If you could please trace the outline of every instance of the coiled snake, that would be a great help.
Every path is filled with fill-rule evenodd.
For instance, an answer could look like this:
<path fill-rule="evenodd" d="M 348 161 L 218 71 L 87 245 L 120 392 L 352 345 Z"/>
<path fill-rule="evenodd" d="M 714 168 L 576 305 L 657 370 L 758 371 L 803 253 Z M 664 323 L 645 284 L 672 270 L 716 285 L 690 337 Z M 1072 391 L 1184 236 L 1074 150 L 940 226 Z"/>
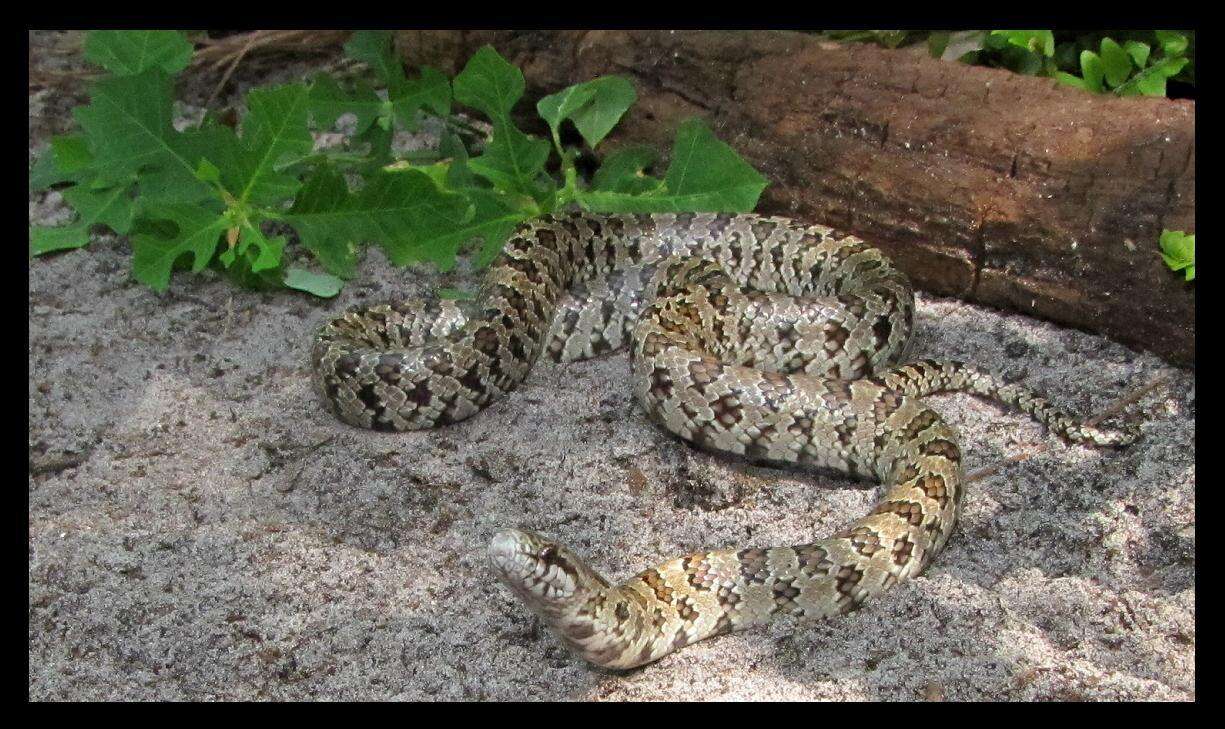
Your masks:
<path fill-rule="evenodd" d="M 626 668 L 648 663 L 697 640 L 765 623 L 776 613 L 816 619 L 845 612 L 902 579 L 920 574 L 946 543 L 958 516 L 963 491 L 962 458 L 955 432 L 918 398 L 939 391 L 966 391 L 1016 407 L 1071 442 L 1124 446 L 1133 435 L 1085 426 L 1025 389 L 958 362 L 920 361 L 897 367 L 908 347 L 913 323 L 913 292 L 906 278 L 875 248 L 821 226 L 803 226 L 783 218 L 714 214 L 602 216 L 571 212 L 522 225 L 486 274 L 479 297 L 468 312 L 455 302 L 406 301 L 350 311 L 322 328 L 311 353 L 317 388 L 338 418 L 357 427 L 396 431 L 429 428 L 465 419 L 518 385 L 542 352 L 559 361 L 582 359 L 632 343 L 633 394 L 649 418 L 687 442 L 760 461 L 833 469 L 882 481 L 885 493 L 872 512 L 828 538 L 801 545 L 705 552 L 672 559 L 614 586 L 567 549 L 533 533 L 509 529 L 493 536 L 488 555 L 499 577 L 579 655 L 603 667 Z"/>

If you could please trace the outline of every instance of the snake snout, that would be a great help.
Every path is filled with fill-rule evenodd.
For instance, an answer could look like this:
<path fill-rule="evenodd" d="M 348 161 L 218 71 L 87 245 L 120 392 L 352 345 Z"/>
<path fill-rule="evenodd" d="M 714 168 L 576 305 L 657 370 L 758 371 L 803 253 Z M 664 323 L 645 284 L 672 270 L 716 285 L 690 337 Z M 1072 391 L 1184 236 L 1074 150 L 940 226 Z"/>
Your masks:
<path fill-rule="evenodd" d="M 528 535 L 517 530 L 508 529 L 497 532 L 492 538 L 489 544 L 488 551 L 491 562 L 500 570 L 506 571 L 507 567 L 511 567 L 520 559 L 527 541 Z"/>
<path fill-rule="evenodd" d="M 540 575 L 541 555 L 547 556 L 555 547 L 548 541 L 531 532 L 513 529 L 498 531 L 489 542 L 488 553 L 491 563 L 499 572 L 503 579 L 509 582 L 521 582 Z"/>
<path fill-rule="evenodd" d="M 576 565 L 580 563 L 562 547 L 534 533 L 512 529 L 497 532 L 491 540 L 488 549 L 489 558 L 501 580 L 529 601 L 554 601 L 572 597 L 576 588 Z"/>

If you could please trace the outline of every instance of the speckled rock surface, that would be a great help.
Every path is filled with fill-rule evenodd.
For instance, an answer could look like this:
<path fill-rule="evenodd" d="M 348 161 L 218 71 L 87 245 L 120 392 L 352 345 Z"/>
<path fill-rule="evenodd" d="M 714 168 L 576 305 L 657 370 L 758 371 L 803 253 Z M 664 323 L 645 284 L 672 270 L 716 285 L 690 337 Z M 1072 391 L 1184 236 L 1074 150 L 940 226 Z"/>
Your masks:
<path fill-rule="evenodd" d="M 875 487 L 825 476 L 750 466 L 693 450 L 647 423 L 630 398 L 626 353 L 571 365 L 539 364 L 519 390 L 469 421 L 432 432 L 377 434 L 345 427 L 326 413 L 310 389 L 306 359 L 313 330 L 345 306 L 466 283 L 462 278 L 394 268 L 373 252 L 337 300 L 245 292 L 210 274 L 176 276 L 168 293 L 159 296 L 131 280 L 127 241 L 100 235 L 88 249 L 31 261 L 29 291 L 29 694 L 33 699 L 881 699 L 886 700 L 1193 699 L 1195 637 L 1194 375 L 1104 339 L 957 302 L 920 296 L 916 355 L 965 359 L 1034 385 L 1077 413 L 1094 413 L 1159 377 L 1167 380 L 1124 412 L 1142 425 L 1143 441 L 1121 453 L 1066 446 L 1027 420 L 961 394 L 931 399 L 960 432 L 969 472 L 1031 453 L 970 485 L 959 530 L 927 573 L 839 620 L 771 627 L 699 643 L 633 673 L 600 672 L 573 658 L 494 579 L 484 557 L 485 542 L 499 527 L 524 526 L 557 536 L 617 580 L 679 553 L 711 547 L 797 543 L 832 532 L 871 506 Z M 65 220 L 58 193 L 30 197 L 31 222 Z M 31 105 L 31 149 L 45 144 L 46 110 L 59 103 L 45 95 Z"/>

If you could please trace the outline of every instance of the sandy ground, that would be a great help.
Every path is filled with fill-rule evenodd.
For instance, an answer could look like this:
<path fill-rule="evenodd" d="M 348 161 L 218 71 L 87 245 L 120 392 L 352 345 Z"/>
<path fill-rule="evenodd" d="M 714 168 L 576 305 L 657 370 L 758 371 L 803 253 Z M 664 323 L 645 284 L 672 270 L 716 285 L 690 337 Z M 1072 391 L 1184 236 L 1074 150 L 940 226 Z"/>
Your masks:
<path fill-rule="evenodd" d="M 830 477 L 755 467 L 692 450 L 649 424 L 630 400 L 626 354 L 571 365 L 539 364 L 518 391 L 469 421 L 432 432 L 380 435 L 343 426 L 324 411 L 310 387 L 306 359 L 313 331 L 345 306 L 426 291 L 441 280 L 423 271 L 394 269 L 375 251 L 337 300 L 241 291 L 212 274 L 178 275 L 163 296 L 132 281 L 127 241 L 100 235 L 88 249 L 32 261 L 29 286 L 29 694 L 34 699 L 545 699 L 1187 700 L 1195 698 L 1194 374 L 1095 336 L 950 300 L 920 297 L 917 356 L 970 360 L 1041 389 L 1076 413 L 1095 413 L 1156 379 L 1166 379 L 1122 415 L 1141 424 L 1142 441 L 1123 452 L 1066 446 L 1022 417 L 961 394 L 931 398 L 960 432 L 968 471 L 1004 464 L 970 486 L 958 532 L 927 574 L 834 621 L 770 627 L 700 643 L 632 673 L 599 672 L 573 657 L 494 580 L 483 554 L 487 539 L 498 528 L 521 525 L 559 537 L 617 580 L 673 555 L 705 548 L 800 543 L 831 532 L 871 507 L 875 487 Z M 48 131 L 63 131 L 68 100 L 44 91 L 31 96 L 31 150 L 45 146 Z M 58 193 L 30 196 L 31 222 L 65 220 Z"/>

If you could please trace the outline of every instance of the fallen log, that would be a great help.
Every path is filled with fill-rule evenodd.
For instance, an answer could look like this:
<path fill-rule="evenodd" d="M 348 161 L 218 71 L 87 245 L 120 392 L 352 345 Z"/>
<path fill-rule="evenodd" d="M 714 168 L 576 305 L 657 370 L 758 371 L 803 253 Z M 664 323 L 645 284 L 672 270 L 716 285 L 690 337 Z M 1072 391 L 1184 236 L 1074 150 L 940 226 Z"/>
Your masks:
<path fill-rule="evenodd" d="M 524 121 L 538 97 L 601 74 L 623 74 L 633 79 L 640 98 L 606 145 L 643 141 L 667 150 L 678 121 L 697 114 L 772 181 L 757 210 L 827 224 L 861 236 L 884 249 L 923 290 L 1024 313 L 1102 334 L 1185 365 L 1194 359 L 1194 286 L 1164 267 L 1157 242 L 1163 228 L 1194 231 L 1194 101 L 1089 94 L 1048 79 L 930 59 L 923 48 L 888 50 L 867 45 L 831 43 L 809 34 L 772 31 L 402 31 L 396 43 L 410 64 L 431 64 L 453 75 L 476 49 L 488 42 L 524 71 L 528 87 Z"/>

